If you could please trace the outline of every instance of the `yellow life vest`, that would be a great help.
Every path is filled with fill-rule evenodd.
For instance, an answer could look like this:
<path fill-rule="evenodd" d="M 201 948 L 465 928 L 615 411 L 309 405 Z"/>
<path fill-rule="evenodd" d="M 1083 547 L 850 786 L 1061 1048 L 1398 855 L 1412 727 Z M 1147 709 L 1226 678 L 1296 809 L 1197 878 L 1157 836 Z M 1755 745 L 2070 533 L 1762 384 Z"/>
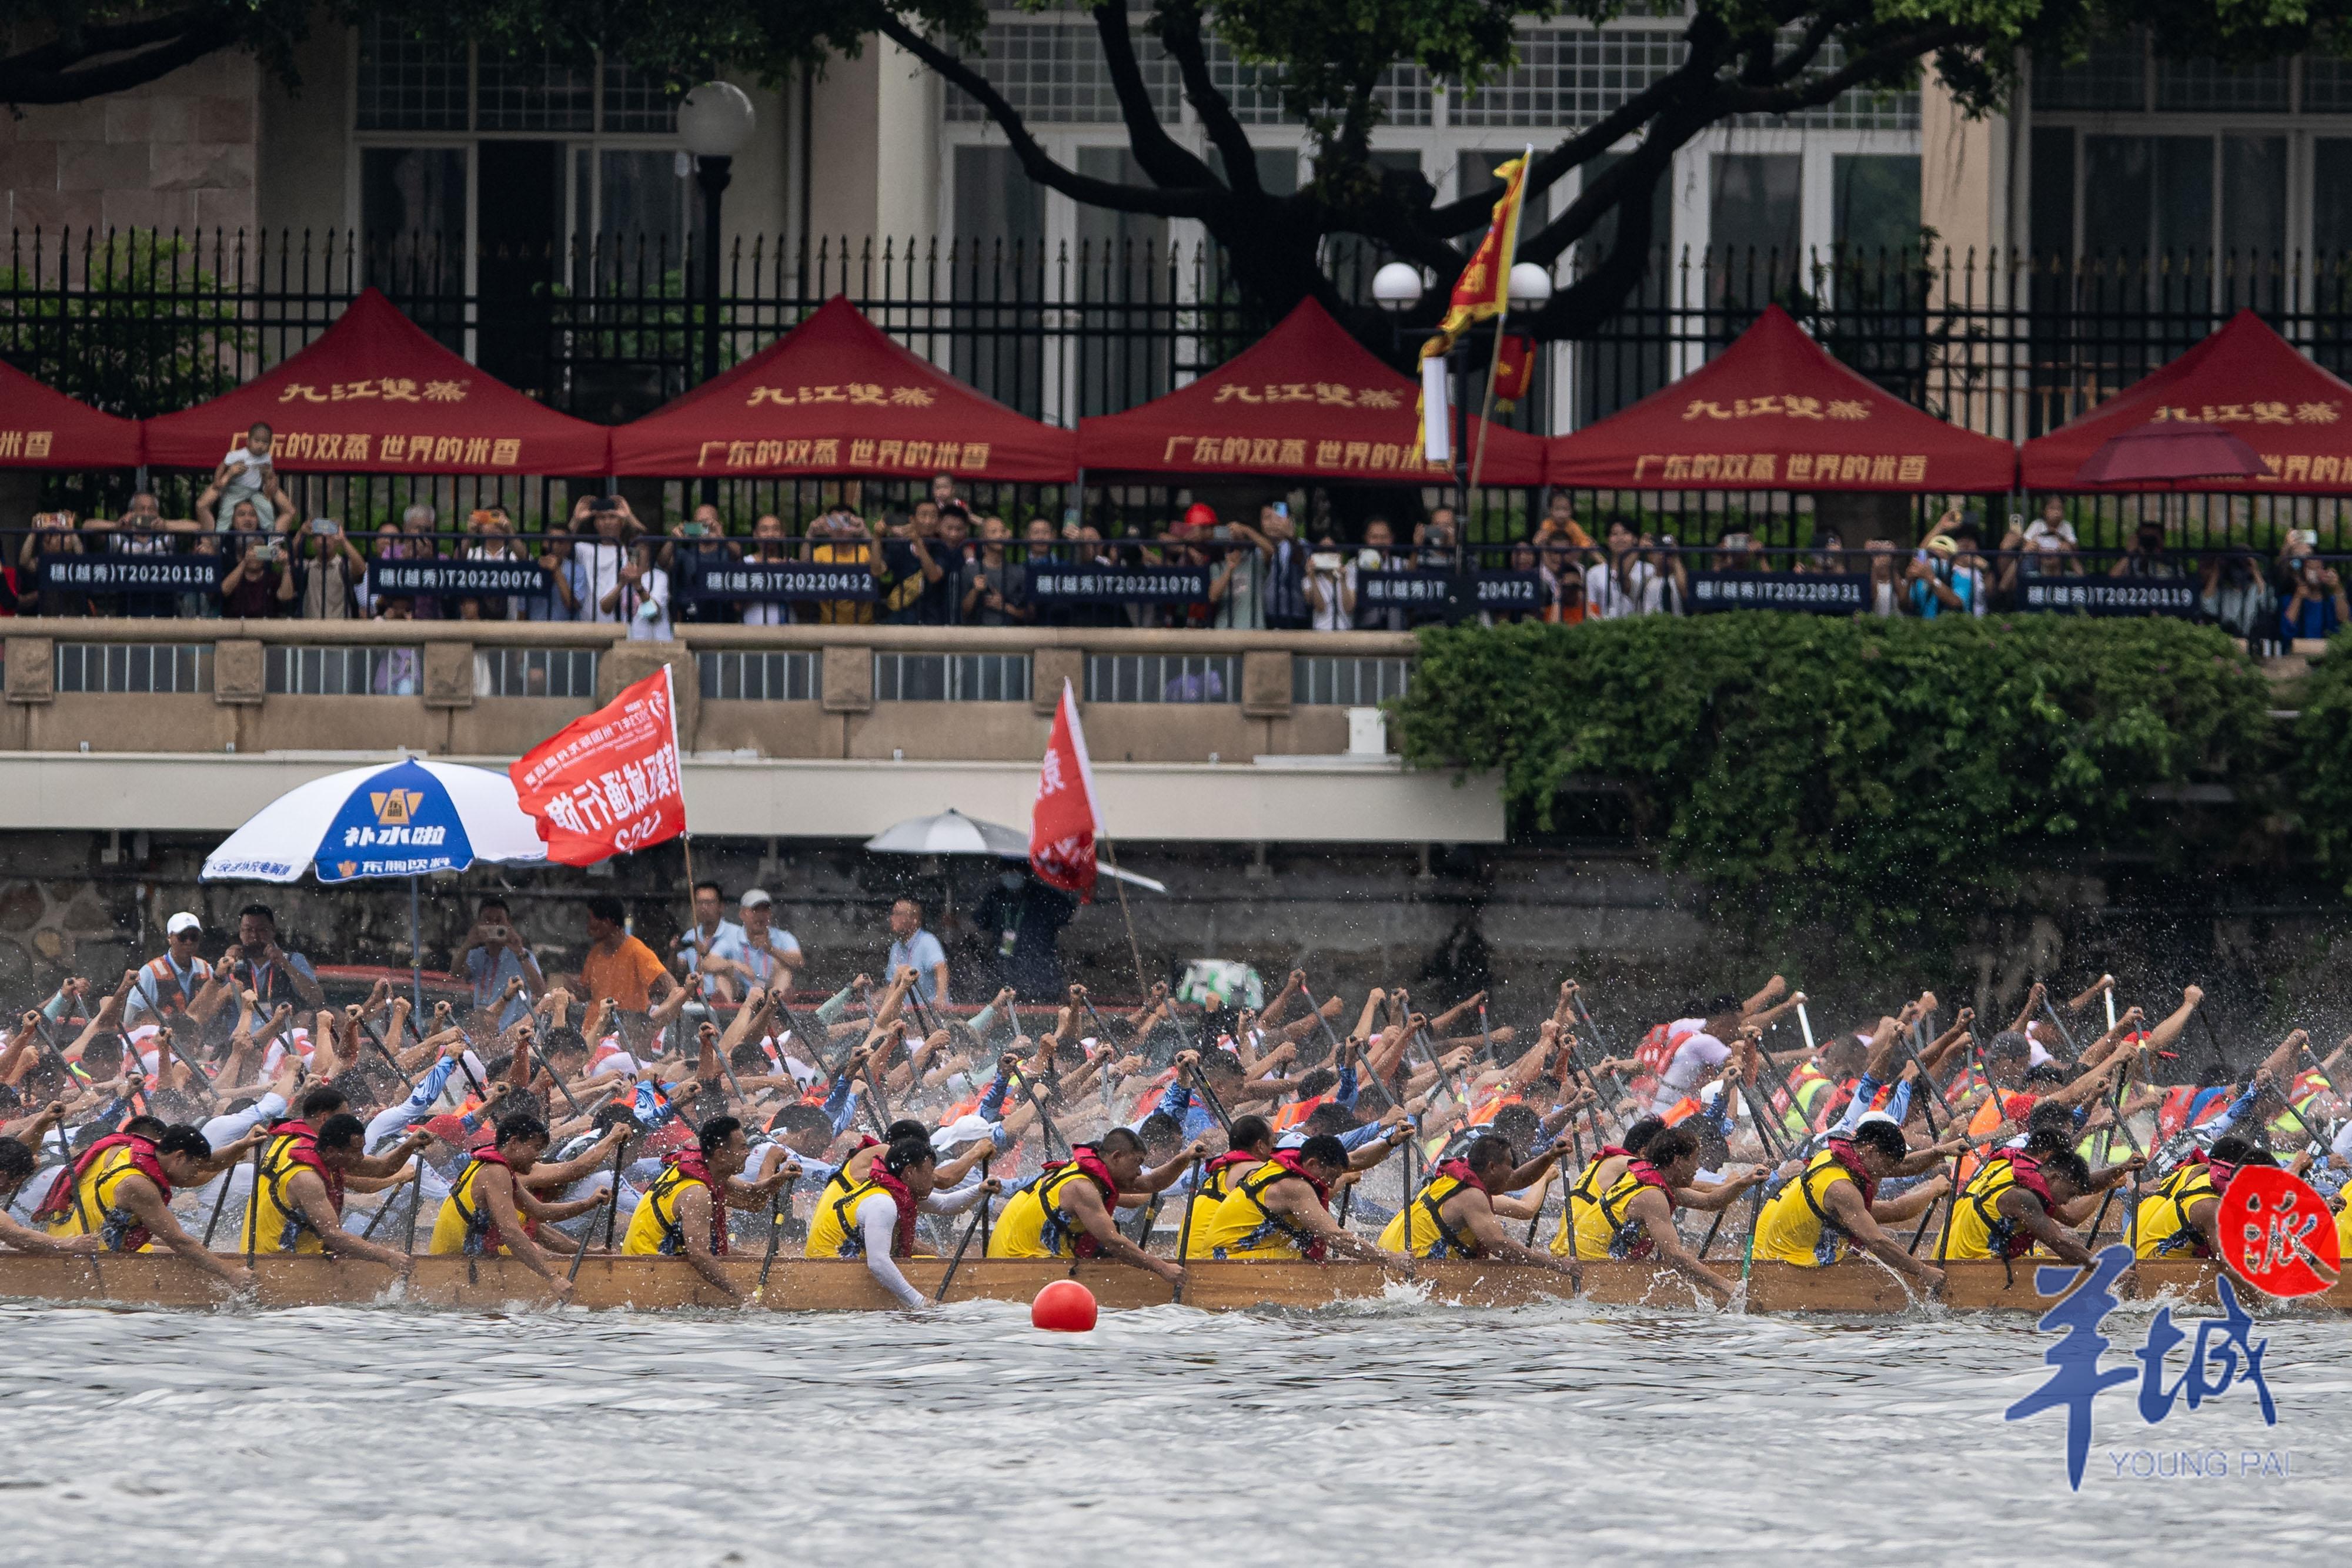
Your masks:
<path fill-rule="evenodd" d="M 1272 1184 L 1293 1177 L 1294 1172 L 1270 1160 L 1234 1183 L 1208 1219 L 1206 1244 L 1213 1259 L 1234 1260 L 1298 1260 L 1321 1253 L 1323 1242 L 1287 1216 L 1272 1211 L 1264 1204 L 1262 1195 Z"/>
<path fill-rule="evenodd" d="M 1070 1181 L 1089 1179 L 1075 1161 L 1041 1176 L 1012 1195 L 992 1232 L 987 1253 L 989 1258 L 1071 1258 L 1076 1256 L 1076 1238 L 1086 1233 L 1060 1206 L 1060 1197 Z"/>
<path fill-rule="evenodd" d="M 1606 1189 L 1594 1196 L 1589 1189 L 1597 1173 L 1598 1161 L 1579 1176 L 1583 1192 L 1571 1191 L 1568 1212 L 1573 1216 L 1575 1254 L 1580 1260 L 1621 1259 L 1648 1256 L 1652 1247 L 1644 1227 L 1631 1215 L 1630 1203 L 1646 1184 L 1634 1174 L 1633 1160 Z M 1553 1250 L 1566 1256 L 1566 1244 L 1556 1239 Z M 1580 1196 L 1586 1199 L 1580 1208 L 1573 1200 Z"/>
<path fill-rule="evenodd" d="M 2340 1256 L 2352 1257 L 2352 1199 L 2347 1199 L 2345 1207 L 2338 1211 L 2336 1220 Z"/>
<path fill-rule="evenodd" d="M 652 1182 L 633 1212 L 621 1249 L 625 1255 L 656 1256 L 680 1256 L 686 1251 L 685 1233 L 677 1216 L 677 1202 L 688 1186 L 703 1186 L 716 1213 L 723 1216 L 723 1197 L 698 1176 L 689 1176 L 675 1164 L 667 1166 Z"/>
<path fill-rule="evenodd" d="M 493 1249 L 488 1243 L 493 1221 L 488 1207 L 477 1197 L 477 1176 L 486 1161 L 472 1157 L 459 1173 L 436 1215 L 428 1249 L 432 1255 L 510 1255 L 502 1239 Z"/>
<path fill-rule="evenodd" d="M 2189 1211 L 2197 1203 L 2221 1196 L 2206 1164 L 2200 1162 L 2182 1166 L 2168 1176 L 2137 1206 L 2134 1242 L 2137 1258 L 2196 1257 L 2209 1256 L 2203 1234 L 2192 1222 Z"/>
<path fill-rule="evenodd" d="M 1580 1225 L 1577 1206 L 1580 1200 L 1589 1207 L 1599 1203 L 1601 1196 L 1598 1184 L 1600 1167 L 1609 1158 L 1625 1158 L 1623 1155 L 1597 1155 L 1580 1169 L 1564 1195 L 1562 1217 L 1549 1247 L 1554 1256 L 1566 1257 L 1596 1258 L 1606 1255 L 1583 1240 L 1583 1230 L 1571 1228 Z M 1576 1243 L 1571 1249 L 1572 1236 Z"/>
<path fill-rule="evenodd" d="M 1471 1184 L 1443 1173 L 1431 1178 L 1411 1204 L 1391 1219 L 1378 1239 L 1378 1246 L 1391 1252 L 1408 1251 L 1407 1230 L 1411 1231 L 1409 1249 L 1412 1256 L 1434 1260 L 1479 1258 L 1486 1250 L 1467 1226 L 1450 1226 L 1442 1216 L 1442 1207 L 1457 1194 L 1471 1187 Z"/>
<path fill-rule="evenodd" d="M 259 1182 L 247 1207 L 239 1246 L 253 1253 L 317 1255 L 325 1250 L 321 1239 L 287 1189 L 295 1174 L 310 1167 L 289 1157 L 298 1140 L 289 1135 L 274 1136 L 265 1147 L 259 1167 Z"/>
<path fill-rule="evenodd" d="M 1827 1190 L 1838 1181 L 1853 1182 L 1853 1175 L 1828 1149 L 1815 1155 L 1797 1179 L 1788 1183 L 1764 1205 L 1758 1220 L 1753 1247 L 1753 1258 L 1808 1266 L 1826 1266 L 1836 1261 L 1841 1253 L 1842 1234 L 1829 1219 Z"/>
<path fill-rule="evenodd" d="M 829 1184 L 811 1219 L 804 1256 L 814 1259 L 855 1259 L 866 1256 L 862 1233 L 856 1222 L 856 1210 L 867 1197 L 879 1194 L 895 1206 L 895 1200 L 880 1185 L 870 1179 L 838 1188 Z"/>
<path fill-rule="evenodd" d="M 1950 1215 L 1943 1256 L 1948 1260 L 1983 1260 L 2021 1256 L 2030 1249 L 2020 1224 L 2001 1215 L 1998 1206 L 2002 1195 L 2021 1186 L 2011 1159 L 1989 1157 L 1964 1183 Z"/>
<path fill-rule="evenodd" d="M 1264 1162 L 1245 1167 L 1237 1163 L 1209 1171 L 1204 1175 L 1200 1189 L 1189 1197 L 1189 1233 L 1186 1238 L 1185 1257 L 1190 1258 L 1206 1258 L 1212 1255 L 1207 1237 L 1216 1208 L 1231 1192 L 1233 1179 L 1255 1172 Z"/>
<path fill-rule="evenodd" d="M 76 1200 L 62 1218 L 47 1224 L 47 1234 L 64 1239 L 90 1232 L 82 1221 L 88 1216 L 110 1249 L 121 1250 L 118 1239 L 142 1225 L 133 1213 L 113 1202 L 121 1179 L 135 1172 L 130 1147 L 119 1147 L 100 1155 L 77 1184 Z M 148 1252 L 155 1250 L 152 1239 L 131 1250 Z"/>

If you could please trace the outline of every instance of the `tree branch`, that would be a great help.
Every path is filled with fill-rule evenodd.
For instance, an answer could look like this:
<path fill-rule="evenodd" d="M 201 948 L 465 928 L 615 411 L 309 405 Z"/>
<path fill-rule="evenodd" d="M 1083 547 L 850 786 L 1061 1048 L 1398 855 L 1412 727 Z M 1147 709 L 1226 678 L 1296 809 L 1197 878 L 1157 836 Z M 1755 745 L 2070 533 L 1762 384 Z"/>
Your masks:
<path fill-rule="evenodd" d="M 1031 179 L 1084 204 L 1118 211 L 1172 217 L 1206 217 L 1221 193 L 1208 188 L 1170 189 L 1139 187 L 1083 176 L 1053 160 L 1040 146 L 1018 112 L 982 75 L 886 10 L 877 19 L 877 30 L 972 98 L 1006 136 L 1010 147 Z"/>
<path fill-rule="evenodd" d="M 1782 113 L 1827 104 L 1847 90 L 1873 81 L 1930 53 L 1966 39 L 1969 30 L 1957 24 L 1946 24 L 1902 35 L 1852 60 L 1838 70 L 1811 79 L 1796 88 L 1762 89 L 1727 85 L 1717 99 L 1725 114 Z"/>
<path fill-rule="evenodd" d="M 1178 66 L 1187 96 L 1211 141 L 1221 154 L 1227 185 L 1237 193 L 1254 195 L 1264 193 L 1255 168 L 1255 151 L 1224 96 L 1216 89 L 1206 61 L 1197 9 L 1187 9 L 1179 19 L 1171 5 L 1160 12 L 1158 32 L 1163 45 Z"/>
<path fill-rule="evenodd" d="M 1108 73 L 1119 101 L 1130 147 L 1143 172 L 1160 187 L 1214 187 L 1214 177 L 1203 162 L 1171 138 L 1159 119 L 1140 73 L 1124 2 L 1097 5 L 1092 13 L 1105 53 Z"/>
<path fill-rule="evenodd" d="M 239 40 L 236 28 L 223 19 L 180 13 L 117 26 L 84 28 L 75 45 L 58 40 L 0 59 L 0 101 L 19 105 L 50 105 L 74 102 L 142 87 Z"/>

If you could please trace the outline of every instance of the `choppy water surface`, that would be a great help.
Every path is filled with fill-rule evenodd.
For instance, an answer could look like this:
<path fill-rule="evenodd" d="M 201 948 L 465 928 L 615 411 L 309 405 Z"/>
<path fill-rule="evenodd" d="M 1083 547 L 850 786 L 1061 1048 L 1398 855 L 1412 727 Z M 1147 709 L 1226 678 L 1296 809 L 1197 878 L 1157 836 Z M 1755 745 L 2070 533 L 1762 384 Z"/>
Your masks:
<path fill-rule="evenodd" d="M 2217 1561 L 2331 1559 L 2352 1439 L 2352 1323 L 2265 1322 L 2278 1426 L 2267 1428 L 2243 1389 L 2150 1428 L 2137 1419 L 2130 1385 L 2105 1396 L 2082 1493 L 2065 1487 L 2059 1416 L 2006 1425 L 2001 1409 L 2042 1382 L 2043 1337 L 2025 1320 L 1927 1317 L 1864 1322 L 1616 1312 L 1559 1303 L 1506 1312 L 1391 1304 L 1317 1315 L 1203 1314 L 1177 1307 L 1112 1315 L 1084 1337 L 1033 1332 L 1023 1308 L 979 1303 L 929 1316 L 453 1315 L 389 1307 L 212 1314 L 0 1306 L 0 1403 L 10 1437 L 0 1560 L 57 1565 L 176 1563 L 423 1564 L 965 1563 L 1438 1563 L 1540 1552 L 1571 1562 L 1651 1563 L 1699 1552 L 1786 1563 L 1851 1551 L 1858 1562 L 2116 1561 L 2206 1551 Z M 2222 1479 L 2118 1479 L 2112 1455 L 2226 1455 Z M 2112 1317 L 2109 1364 L 2133 1370 L 2147 1312 Z M 2289 1454 L 2290 1477 L 2238 1475 L 2246 1454 Z"/>

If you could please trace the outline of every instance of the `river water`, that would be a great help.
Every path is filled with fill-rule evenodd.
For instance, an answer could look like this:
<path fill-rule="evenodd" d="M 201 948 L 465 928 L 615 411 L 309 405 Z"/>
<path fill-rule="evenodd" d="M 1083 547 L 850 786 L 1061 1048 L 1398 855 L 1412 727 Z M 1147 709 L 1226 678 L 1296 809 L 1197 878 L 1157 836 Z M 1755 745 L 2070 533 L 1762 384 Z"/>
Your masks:
<path fill-rule="evenodd" d="M 1942 1562 L 2331 1561 L 2352 1439 L 2352 1323 L 2283 1319 L 2260 1324 L 2278 1424 L 2266 1427 L 2246 1385 L 2149 1427 L 2128 1384 L 2103 1396 L 2081 1493 L 2067 1489 L 2060 1413 L 2006 1424 L 2003 1407 L 2042 1384 L 2047 1336 L 2024 1319 L 1931 1315 L 1861 1322 L 1597 1309 L 1570 1302 L 1481 1312 L 1398 1301 L 1314 1314 L 1206 1314 L 1174 1307 L 1109 1315 L 1088 1335 L 1036 1333 L 1021 1307 L 977 1302 L 923 1316 L 468 1315 L 387 1307 L 208 1313 L 0 1306 L 0 1404 L 10 1437 L 0 1563 L 79 1564 L 825 1564 L 1445 1563 L 1542 1552 L 1569 1563 L 1652 1563 L 1717 1552 L 1748 1562 Z M 2150 1309 L 2128 1305 L 2108 1320 L 2108 1364 L 2135 1370 Z M 2183 1450 L 2227 1474 L 2178 1476 Z"/>

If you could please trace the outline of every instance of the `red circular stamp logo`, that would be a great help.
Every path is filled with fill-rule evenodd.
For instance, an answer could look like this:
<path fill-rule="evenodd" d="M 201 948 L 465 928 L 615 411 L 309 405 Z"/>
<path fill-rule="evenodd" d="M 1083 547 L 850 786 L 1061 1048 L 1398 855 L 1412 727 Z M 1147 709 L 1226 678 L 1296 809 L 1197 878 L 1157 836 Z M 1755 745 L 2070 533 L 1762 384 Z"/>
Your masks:
<path fill-rule="evenodd" d="M 2321 1194 L 2288 1171 L 2280 1167 L 2247 1166 L 2239 1169 L 2221 1199 L 2216 1232 L 2224 1261 L 2245 1281 L 2273 1297 L 2297 1297 L 2323 1292 L 2336 1284 L 2341 1267 L 2340 1243 L 2334 1214 Z"/>

